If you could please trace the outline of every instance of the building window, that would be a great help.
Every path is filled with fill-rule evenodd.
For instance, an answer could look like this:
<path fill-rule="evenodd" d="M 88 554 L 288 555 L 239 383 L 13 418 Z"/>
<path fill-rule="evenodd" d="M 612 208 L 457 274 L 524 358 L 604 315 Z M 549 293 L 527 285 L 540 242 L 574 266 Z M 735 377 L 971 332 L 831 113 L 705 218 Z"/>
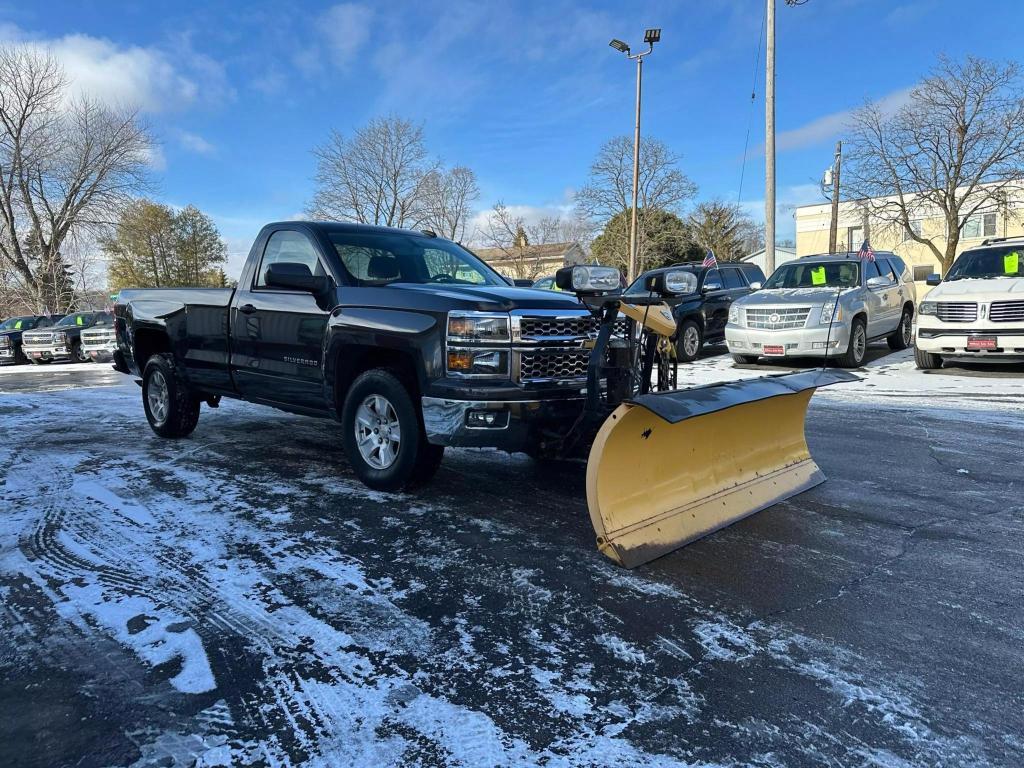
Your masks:
<path fill-rule="evenodd" d="M 854 252 L 859 251 L 864 239 L 862 226 L 848 227 L 848 251 Z"/>
<path fill-rule="evenodd" d="M 923 227 L 923 223 L 921 219 L 914 219 L 909 222 L 910 226 L 910 230 L 918 237 L 922 236 Z"/>
<path fill-rule="evenodd" d="M 979 239 L 985 237 L 992 237 L 996 235 L 996 220 L 997 214 L 993 212 L 991 213 L 977 214 L 969 217 L 964 220 L 962 228 L 962 237 L 965 239 Z"/>
<path fill-rule="evenodd" d="M 929 265 L 915 265 L 914 267 L 913 278 L 915 282 L 921 282 L 926 280 L 932 274 L 939 271 L 934 267 Z"/>

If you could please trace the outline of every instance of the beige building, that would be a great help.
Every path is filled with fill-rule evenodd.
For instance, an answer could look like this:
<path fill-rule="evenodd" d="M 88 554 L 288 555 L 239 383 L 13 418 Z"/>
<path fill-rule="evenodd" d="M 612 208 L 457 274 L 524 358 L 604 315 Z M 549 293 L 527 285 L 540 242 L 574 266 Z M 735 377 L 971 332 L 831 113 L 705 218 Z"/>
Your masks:
<path fill-rule="evenodd" d="M 533 245 L 523 243 L 505 248 L 474 248 L 473 252 L 497 271 L 507 277 L 534 280 L 552 275 L 562 267 L 585 263 L 586 255 L 582 247 L 577 243 L 562 243 Z"/>
<path fill-rule="evenodd" d="M 906 236 L 903 228 L 873 216 L 864 217 L 867 207 L 861 201 L 841 202 L 839 207 L 837 249 L 857 251 L 865 237 L 865 223 L 870 234 L 872 249 L 892 251 L 901 256 L 913 268 L 915 281 L 924 281 L 928 274 L 940 272 L 939 263 L 929 247 Z M 987 238 L 1024 235 L 1024 190 L 1014 189 L 1006 192 L 1004 201 L 987 203 L 964 221 L 957 253 L 979 245 Z M 799 206 L 795 212 L 797 256 L 828 253 L 831 207 L 829 203 Z M 929 205 L 921 205 L 911 222 L 916 232 L 932 241 L 941 252 L 945 247 L 945 220 L 940 211 Z M 882 203 L 881 198 L 871 203 Z"/>

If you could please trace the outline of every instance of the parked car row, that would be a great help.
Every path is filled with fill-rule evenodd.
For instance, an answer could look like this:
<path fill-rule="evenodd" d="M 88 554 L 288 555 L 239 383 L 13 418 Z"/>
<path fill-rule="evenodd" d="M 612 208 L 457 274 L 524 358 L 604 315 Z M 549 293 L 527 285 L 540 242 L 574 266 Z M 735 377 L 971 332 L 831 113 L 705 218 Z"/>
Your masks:
<path fill-rule="evenodd" d="M 27 362 L 38 365 L 60 360 L 74 362 L 111 361 L 116 344 L 113 328 L 113 316 L 106 312 L 87 311 L 61 315 L 41 315 L 12 317 L 0 324 L 0 364 L 17 364 Z"/>

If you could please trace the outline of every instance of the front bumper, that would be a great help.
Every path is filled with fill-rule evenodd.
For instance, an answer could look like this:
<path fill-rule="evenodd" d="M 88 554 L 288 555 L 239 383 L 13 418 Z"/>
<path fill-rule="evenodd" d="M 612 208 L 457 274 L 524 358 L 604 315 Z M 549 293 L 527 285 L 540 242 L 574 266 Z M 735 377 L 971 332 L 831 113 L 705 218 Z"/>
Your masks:
<path fill-rule="evenodd" d="M 26 357 L 32 359 L 54 360 L 67 358 L 71 358 L 71 348 L 67 345 L 59 345 L 31 346 L 23 345 L 23 352 Z"/>
<path fill-rule="evenodd" d="M 14 347 L 2 347 L 0 350 L 0 363 L 4 362 L 8 362 L 12 361 L 16 359 L 16 351 Z"/>
<path fill-rule="evenodd" d="M 91 360 L 99 362 L 106 362 L 113 360 L 113 354 L 116 348 L 114 344 L 99 346 L 91 346 L 83 344 L 82 350 L 84 354 L 88 356 Z"/>
<path fill-rule="evenodd" d="M 987 322 L 966 324 L 956 324 L 944 323 L 929 316 L 919 316 L 915 344 L 918 349 L 934 354 L 967 357 L 1024 357 L 1024 326 L 1017 324 L 1000 324 Z M 995 337 L 995 347 L 987 349 L 967 349 L 970 339 L 978 337 Z"/>
<path fill-rule="evenodd" d="M 752 329 L 731 324 L 727 325 L 725 333 L 726 341 L 730 353 L 741 355 L 776 357 L 819 357 L 844 354 L 848 346 L 850 330 L 846 324 L 839 323 L 832 326 L 830 331 L 829 326 L 817 326 L 793 329 L 777 330 Z M 765 347 L 781 347 L 781 351 L 774 351 L 771 355 L 765 352 Z"/>
<path fill-rule="evenodd" d="M 466 400 L 423 396 L 422 401 L 422 413 L 427 439 L 432 444 L 456 447 L 491 447 L 512 452 L 533 450 L 547 438 L 565 433 L 577 419 L 583 408 L 584 398 L 564 398 L 549 400 Z"/>

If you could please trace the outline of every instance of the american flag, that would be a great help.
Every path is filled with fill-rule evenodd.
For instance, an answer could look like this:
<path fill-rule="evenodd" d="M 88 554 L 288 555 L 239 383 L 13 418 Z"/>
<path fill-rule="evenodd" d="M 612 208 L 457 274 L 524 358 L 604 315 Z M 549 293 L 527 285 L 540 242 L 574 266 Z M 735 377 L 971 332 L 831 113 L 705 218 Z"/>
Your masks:
<path fill-rule="evenodd" d="M 857 257 L 860 259 L 875 262 L 875 253 L 871 247 L 867 239 L 865 239 L 857 253 Z"/>
<path fill-rule="evenodd" d="M 717 260 L 712 250 L 709 249 L 702 263 L 702 267 L 707 268 L 717 268 Z"/>

